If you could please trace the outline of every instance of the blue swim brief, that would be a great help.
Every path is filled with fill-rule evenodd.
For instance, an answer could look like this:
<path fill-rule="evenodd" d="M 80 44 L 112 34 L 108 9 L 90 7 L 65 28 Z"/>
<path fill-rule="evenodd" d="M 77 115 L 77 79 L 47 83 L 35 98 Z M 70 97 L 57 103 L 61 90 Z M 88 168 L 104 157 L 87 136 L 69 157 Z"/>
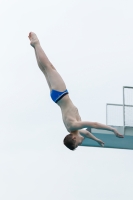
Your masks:
<path fill-rule="evenodd" d="M 53 101 L 56 103 L 62 98 L 66 95 L 68 94 L 68 90 L 66 90 L 62 92 L 54 90 L 51 90 L 50 95 Z"/>

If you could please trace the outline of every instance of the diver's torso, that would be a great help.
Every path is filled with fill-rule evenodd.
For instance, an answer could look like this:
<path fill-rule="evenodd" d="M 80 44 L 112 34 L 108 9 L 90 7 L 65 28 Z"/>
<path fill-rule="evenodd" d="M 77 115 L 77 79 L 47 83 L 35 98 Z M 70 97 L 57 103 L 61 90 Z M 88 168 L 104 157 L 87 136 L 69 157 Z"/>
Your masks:
<path fill-rule="evenodd" d="M 58 103 L 58 104 L 60 107 L 61 108 L 63 121 L 65 126 L 69 133 L 71 130 L 70 131 L 71 124 L 75 121 L 81 121 L 81 117 L 80 116 L 77 108 L 72 102 L 68 95 L 64 96 Z"/>

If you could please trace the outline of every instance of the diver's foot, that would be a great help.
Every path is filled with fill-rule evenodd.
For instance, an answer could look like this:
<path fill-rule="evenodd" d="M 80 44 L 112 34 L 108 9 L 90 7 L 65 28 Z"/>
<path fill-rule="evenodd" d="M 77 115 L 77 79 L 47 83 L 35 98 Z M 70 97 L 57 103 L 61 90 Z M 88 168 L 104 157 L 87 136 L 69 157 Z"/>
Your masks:
<path fill-rule="evenodd" d="M 35 47 L 35 45 L 40 44 L 40 43 L 38 39 L 36 34 L 32 32 L 30 32 L 28 38 L 29 36 L 30 41 L 30 45 L 33 47 Z"/>
<path fill-rule="evenodd" d="M 100 146 L 104 147 L 104 142 L 102 140 L 98 139 L 97 141 Z"/>

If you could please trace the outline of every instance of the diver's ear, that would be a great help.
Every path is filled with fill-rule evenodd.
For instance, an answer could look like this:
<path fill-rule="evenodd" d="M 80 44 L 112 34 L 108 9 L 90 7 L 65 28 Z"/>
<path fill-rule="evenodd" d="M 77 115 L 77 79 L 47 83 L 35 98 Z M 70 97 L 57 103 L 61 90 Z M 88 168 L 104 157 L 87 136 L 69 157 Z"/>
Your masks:
<path fill-rule="evenodd" d="M 76 137 L 74 135 L 72 139 L 75 141 L 76 141 Z"/>

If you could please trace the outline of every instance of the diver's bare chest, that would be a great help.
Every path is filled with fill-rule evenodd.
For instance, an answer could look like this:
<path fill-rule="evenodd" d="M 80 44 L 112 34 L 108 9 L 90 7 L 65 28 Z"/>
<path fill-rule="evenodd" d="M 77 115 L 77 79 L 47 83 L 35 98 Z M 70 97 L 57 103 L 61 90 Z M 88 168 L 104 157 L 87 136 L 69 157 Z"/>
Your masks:
<path fill-rule="evenodd" d="M 63 120 L 65 124 L 67 123 L 68 124 L 74 121 L 80 121 L 81 119 L 80 115 L 79 114 L 78 109 L 75 107 L 71 107 L 73 108 L 68 109 L 63 113 L 62 111 L 62 114 Z"/>

